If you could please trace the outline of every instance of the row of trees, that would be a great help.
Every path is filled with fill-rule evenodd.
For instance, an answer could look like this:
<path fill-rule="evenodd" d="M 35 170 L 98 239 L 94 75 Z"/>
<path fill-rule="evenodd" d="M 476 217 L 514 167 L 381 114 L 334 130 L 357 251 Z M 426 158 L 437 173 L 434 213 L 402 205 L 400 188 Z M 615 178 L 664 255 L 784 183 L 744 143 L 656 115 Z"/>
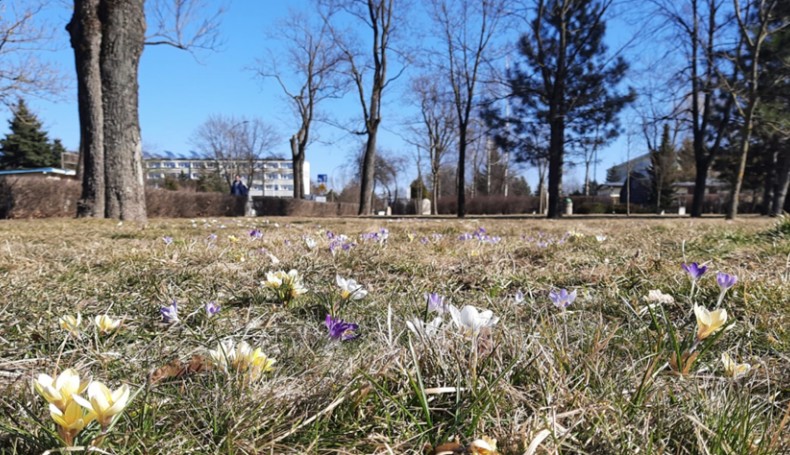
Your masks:
<path fill-rule="evenodd" d="M 295 113 L 294 131 L 290 138 L 298 197 L 303 194 L 300 174 L 316 121 L 334 124 L 364 139 L 360 170 L 360 214 L 370 212 L 377 171 L 378 134 L 393 84 L 406 74 L 412 74 L 410 101 L 419 108 L 410 141 L 427 161 L 432 189 L 440 188 L 441 162 L 454 149 L 458 216 L 464 216 L 469 147 L 492 138 L 502 151 L 505 176 L 512 158 L 535 165 L 541 172 L 540 190 L 546 185 L 549 217 L 559 217 L 563 175 L 570 153 L 580 154 L 588 171 L 597 151 L 619 135 L 618 115 L 636 100 L 637 90 L 623 87 L 629 67 L 618 50 L 609 50 L 603 40 L 616 3 L 612 0 L 432 0 L 411 11 L 403 0 L 315 0 L 313 10 L 292 13 L 277 33 L 284 55 L 272 55 L 260 62 L 259 76 L 276 80 Z M 692 216 L 700 216 L 709 171 L 716 160 L 731 159 L 733 190 L 727 215 L 736 216 L 739 193 L 747 182 L 746 171 L 760 165 L 772 171 L 762 179 L 775 214 L 783 205 L 788 182 L 787 41 L 788 5 L 778 0 L 652 0 L 641 7 L 659 14 L 681 50 L 671 55 L 681 69 L 670 77 L 660 93 L 638 86 L 645 101 L 639 106 L 645 137 L 662 135 L 669 122 L 691 139 L 696 172 Z M 178 48 L 210 47 L 216 31 L 216 15 L 195 21 L 196 0 L 149 0 L 147 5 L 156 25 L 147 37 L 145 0 L 75 0 L 74 16 L 68 26 L 77 67 L 84 178 L 80 215 L 141 219 L 145 218 L 137 98 L 137 67 L 144 45 L 168 44 Z M 360 107 L 358 121 L 343 123 L 322 115 L 318 105 L 351 92 Z M 420 12 L 428 24 L 419 31 L 411 26 Z M 655 140 L 647 144 L 654 152 L 663 141 Z M 513 29 L 521 31 L 517 41 L 507 33 Z M 246 128 L 250 121 L 230 119 Z M 512 68 L 506 56 L 516 55 Z"/>

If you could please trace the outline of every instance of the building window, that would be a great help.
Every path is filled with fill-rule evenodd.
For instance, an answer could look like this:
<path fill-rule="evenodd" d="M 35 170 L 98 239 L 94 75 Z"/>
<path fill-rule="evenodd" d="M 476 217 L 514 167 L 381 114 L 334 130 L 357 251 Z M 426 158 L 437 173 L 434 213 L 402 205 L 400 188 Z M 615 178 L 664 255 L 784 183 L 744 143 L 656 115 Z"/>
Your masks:
<path fill-rule="evenodd" d="M 283 169 L 292 169 L 293 167 L 293 163 L 291 162 L 284 162 L 280 164 Z"/>
<path fill-rule="evenodd" d="M 176 163 L 174 162 L 166 162 L 162 164 L 164 164 L 164 167 L 169 168 L 176 168 Z"/>

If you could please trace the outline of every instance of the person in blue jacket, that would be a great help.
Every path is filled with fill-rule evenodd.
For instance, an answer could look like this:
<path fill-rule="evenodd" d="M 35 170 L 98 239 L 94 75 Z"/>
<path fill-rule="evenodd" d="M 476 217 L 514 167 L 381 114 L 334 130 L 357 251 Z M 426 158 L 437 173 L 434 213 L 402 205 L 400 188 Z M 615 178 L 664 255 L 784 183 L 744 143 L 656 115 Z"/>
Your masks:
<path fill-rule="evenodd" d="M 248 189 L 246 185 L 241 181 L 241 176 L 237 174 L 234 181 L 231 186 L 231 194 L 237 196 L 248 196 Z"/>

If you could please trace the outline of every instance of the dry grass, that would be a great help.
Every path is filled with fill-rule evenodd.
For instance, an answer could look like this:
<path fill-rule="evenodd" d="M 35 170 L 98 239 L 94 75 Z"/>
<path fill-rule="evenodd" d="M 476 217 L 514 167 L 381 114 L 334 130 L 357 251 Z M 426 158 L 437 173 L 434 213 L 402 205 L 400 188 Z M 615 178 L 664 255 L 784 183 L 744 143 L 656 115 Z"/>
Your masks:
<path fill-rule="evenodd" d="M 145 227 L 101 221 L 5 221 L 0 226 L 0 453 L 38 453 L 60 447 L 44 401 L 30 385 L 37 373 L 54 374 L 69 367 L 116 387 L 124 382 L 133 389 L 134 399 L 101 442 L 101 450 L 111 453 L 422 453 L 424 446 L 459 438 L 463 443 L 484 435 L 498 439 L 501 454 L 551 453 L 779 454 L 789 446 L 790 372 L 790 232 L 789 225 L 759 218 L 730 224 L 719 220 L 451 221 L 320 220 L 238 219 L 153 221 Z M 736 323 L 698 361 L 690 374 L 681 378 L 665 367 L 668 352 L 655 348 L 661 336 L 644 309 L 647 290 L 658 289 L 675 297 L 676 303 L 663 307 L 668 319 L 683 334 L 695 331 L 689 280 L 679 267 L 684 260 L 710 263 L 694 302 L 713 308 L 719 292 L 713 275 L 718 269 L 739 276 L 739 282 L 722 304 Z M 272 371 L 254 384 L 215 369 L 181 371 L 178 377 L 152 383 L 150 373 L 174 361 L 187 362 L 228 338 L 246 341 L 277 360 Z M 444 330 L 427 339 L 412 335 L 404 323 L 425 313 L 424 292 L 438 292 L 459 308 L 466 304 L 493 311 L 501 320 L 473 343 L 445 317 Z M 327 307 L 338 300 L 335 274 L 360 281 L 369 291 L 367 298 L 345 304 L 339 316 L 360 325 L 360 338 L 345 343 L 329 339 L 323 323 Z M 267 271 L 297 269 L 310 291 L 285 309 L 260 284 Z M 725 378 L 719 358 L 723 351 L 753 367 L 746 378 Z M 110 335 L 98 336 L 90 320 L 101 313 L 123 318 L 121 329 Z M 576 289 L 579 296 L 566 313 L 556 309 L 547 297 L 550 289 Z M 69 336 L 57 325 L 59 316 L 80 312 L 84 326 L 79 340 Z M 347 235 L 357 246 L 331 255 L 326 230 Z M 179 302 L 181 321 L 173 326 L 163 323 L 158 309 L 175 299 Z M 501 242 L 459 241 L 459 235 L 483 227 Z M 382 227 L 390 231 L 386 244 L 359 238 Z M 216 300 L 223 309 L 213 318 L 206 317 L 203 304 Z M 248 234 L 253 227 L 262 230 L 262 239 L 254 240 Z M 318 242 L 312 251 L 304 244 L 305 235 Z M 519 289 L 526 295 L 523 304 L 513 302 Z M 84 434 L 94 436 L 98 430 L 91 425 Z"/>

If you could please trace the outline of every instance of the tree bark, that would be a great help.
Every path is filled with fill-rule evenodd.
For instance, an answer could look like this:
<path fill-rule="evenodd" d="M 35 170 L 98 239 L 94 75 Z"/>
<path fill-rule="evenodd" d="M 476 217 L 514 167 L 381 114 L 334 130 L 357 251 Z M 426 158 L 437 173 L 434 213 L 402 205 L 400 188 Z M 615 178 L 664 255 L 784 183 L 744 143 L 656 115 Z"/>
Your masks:
<path fill-rule="evenodd" d="M 457 174 L 457 218 L 464 218 L 466 214 L 466 209 L 465 205 L 466 201 L 465 186 L 465 169 L 467 145 L 467 130 L 466 126 L 463 122 L 459 129 L 459 154 Z M 475 182 L 473 182 L 473 187 L 475 186 Z"/>
<path fill-rule="evenodd" d="M 138 108 L 138 69 L 145 39 L 145 29 L 144 0 L 103 0 L 100 9 L 100 17 L 102 24 L 101 65 L 102 94 L 104 109 L 104 134 L 106 189 L 106 216 L 123 220 L 146 221 L 146 207 Z"/>
<path fill-rule="evenodd" d="M 305 137 L 301 130 L 300 132 L 291 137 L 290 142 L 292 154 L 293 168 L 294 184 L 293 199 L 303 199 L 305 194 L 303 181 L 305 152 L 306 146 L 306 140 L 301 140 L 300 137 Z"/>
<path fill-rule="evenodd" d="M 372 203 L 375 181 L 376 139 L 377 141 L 377 121 L 376 126 L 368 129 L 368 135 L 361 173 L 360 200 L 359 215 L 367 215 L 372 213 Z"/>
<path fill-rule="evenodd" d="M 105 190 L 102 93 L 100 69 L 101 27 L 99 16 L 99 0 L 75 0 L 73 16 L 66 28 L 70 35 L 72 47 L 74 51 L 78 85 L 78 111 L 80 123 L 80 177 L 82 181 L 82 192 L 77 211 L 77 217 L 96 217 L 103 218 L 105 213 Z"/>
<path fill-rule="evenodd" d="M 561 200 L 562 174 L 564 154 L 564 122 L 561 116 L 554 116 L 551 122 L 550 129 L 550 138 L 548 192 L 549 197 L 547 218 L 561 218 Z"/>
<path fill-rule="evenodd" d="M 776 178 L 776 185 L 773 194 L 773 199 L 771 202 L 771 207 L 770 216 L 778 216 L 782 214 L 786 203 L 786 198 L 790 184 L 790 150 L 784 148 L 780 150 L 779 163 Z"/>

